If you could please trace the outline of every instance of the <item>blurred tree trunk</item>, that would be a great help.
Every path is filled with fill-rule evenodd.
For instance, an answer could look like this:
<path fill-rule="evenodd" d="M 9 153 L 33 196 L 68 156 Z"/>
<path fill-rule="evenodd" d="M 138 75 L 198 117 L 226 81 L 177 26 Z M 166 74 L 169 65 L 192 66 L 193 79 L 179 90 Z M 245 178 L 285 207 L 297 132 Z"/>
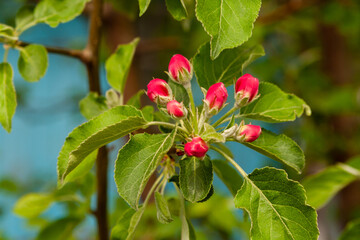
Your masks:
<path fill-rule="evenodd" d="M 334 87 L 338 86 L 340 87 L 349 84 L 353 81 L 353 74 L 354 70 L 352 64 L 351 55 L 347 47 L 346 39 L 339 31 L 336 25 L 330 25 L 320 21 L 318 25 L 318 31 L 322 49 L 322 70 L 328 77 Z M 339 199 L 339 216 L 341 228 L 351 219 L 351 215 L 355 208 L 358 207 L 360 200 L 360 184 L 357 182 L 350 185 L 342 191 L 341 191 Z M 356 132 L 353 130 L 358 128 L 359 124 L 353 116 L 335 115 L 328 120 L 329 131 L 333 131 L 335 135 L 343 136 L 347 139 L 351 139 L 352 135 Z M 332 163 L 347 161 L 353 154 L 346 148 L 339 148 L 335 146 L 329 154 Z M 319 213 L 320 220 L 322 216 L 322 210 Z"/>

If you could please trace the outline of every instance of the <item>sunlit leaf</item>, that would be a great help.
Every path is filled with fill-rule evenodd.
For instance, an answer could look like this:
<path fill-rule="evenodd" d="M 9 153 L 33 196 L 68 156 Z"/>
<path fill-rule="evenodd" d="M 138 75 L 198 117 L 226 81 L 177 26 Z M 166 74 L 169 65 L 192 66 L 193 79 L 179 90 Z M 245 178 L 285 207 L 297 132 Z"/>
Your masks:
<path fill-rule="evenodd" d="M 18 60 L 18 68 L 20 73 L 24 79 L 30 82 L 34 82 L 38 81 L 45 75 L 48 65 L 48 56 L 47 51 L 44 46 L 40 45 L 33 45 L 33 44 L 25 47 L 20 50 L 20 56 Z"/>
<path fill-rule="evenodd" d="M 199 84 L 202 88 L 208 89 L 212 85 L 218 82 L 223 82 L 227 86 L 232 85 L 235 79 L 239 78 L 243 73 L 244 68 L 252 62 L 265 54 L 263 47 L 259 45 L 249 47 L 245 46 L 238 47 L 234 49 L 225 50 L 214 60 L 209 56 L 210 48 L 210 44 L 206 43 L 200 47 L 198 51 L 193 60 L 193 65 L 196 77 Z"/>
<path fill-rule="evenodd" d="M 271 132 L 263 128 L 261 133 L 258 139 L 253 142 L 244 142 L 243 144 L 248 147 L 251 148 L 272 159 L 280 162 L 292 168 L 300 174 L 305 164 L 305 157 L 303 152 L 296 142 L 295 142 L 290 138 L 283 134 L 278 135 Z"/>
<path fill-rule="evenodd" d="M 311 113 L 310 107 L 301 99 L 293 94 L 289 94 L 284 92 L 279 88 L 275 85 L 265 82 L 261 82 L 259 87 L 259 91 L 260 97 L 256 100 L 247 106 L 241 109 L 241 113 L 240 117 L 249 118 L 269 122 L 277 122 L 294 121 L 297 117 L 301 117 L 304 112 L 308 115 L 312 114 Z"/>
<path fill-rule="evenodd" d="M 217 58 L 221 52 L 225 49 L 233 48 L 239 46 L 246 41 L 247 41 L 252 34 L 253 25 L 258 15 L 261 5 L 261 0 L 240 0 L 236 1 L 228 0 L 197 0 L 196 9 L 196 15 L 198 19 L 202 24 L 207 33 L 211 36 L 211 54 L 212 59 Z"/>
<path fill-rule="evenodd" d="M 235 206 L 238 208 L 243 208 L 249 213 L 252 222 L 251 235 L 251 239 L 255 240 L 272 239 L 314 240 L 318 239 L 319 233 L 317 226 L 317 215 L 315 209 L 305 204 L 306 198 L 304 188 L 298 182 L 288 179 L 285 171 L 267 167 L 261 169 L 257 169 L 246 177 L 242 186 L 235 198 Z"/>
<path fill-rule="evenodd" d="M 107 75 L 107 79 L 112 88 L 113 88 L 122 94 L 124 94 L 124 90 L 126 82 L 136 47 L 139 41 L 139 38 L 135 38 L 131 43 L 127 44 L 119 45 L 115 53 L 110 56 L 107 60 L 105 64 Z"/>
<path fill-rule="evenodd" d="M 74 129 L 67 138 L 59 154 L 58 161 L 58 178 L 60 182 L 90 154 L 95 150 L 140 128 L 145 127 L 146 123 L 141 112 L 132 106 L 118 106 L 103 113 Z"/>
<path fill-rule="evenodd" d="M 140 11 L 139 16 L 142 16 L 146 11 L 151 1 L 152 0 L 138 0 L 139 2 L 139 7 Z"/>
<path fill-rule="evenodd" d="M 17 102 L 16 98 L 16 94 L 13 82 L 13 71 L 11 65 L 8 63 L 1 63 L 0 66 L 0 122 L 6 131 L 10 132 L 11 130 L 12 122 L 12 118 L 15 113 Z"/>
<path fill-rule="evenodd" d="M 318 209 L 322 207 L 334 196 L 342 189 L 350 183 L 360 177 L 360 157 L 356 157 L 348 161 L 346 164 L 340 163 L 336 165 L 328 167 L 322 171 L 314 175 L 308 176 L 302 183 L 306 191 L 307 199 L 307 203 L 314 207 Z"/>
<path fill-rule="evenodd" d="M 34 7 L 32 6 L 25 6 L 21 8 L 20 8 L 16 15 L 15 22 L 16 26 L 16 30 L 19 32 L 22 32 L 33 26 L 37 24 L 37 21 L 34 16 Z"/>
<path fill-rule="evenodd" d="M 128 202 L 131 207 L 138 210 L 139 200 L 147 182 L 157 167 L 164 155 L 166 154 L 173 144 L 175 136 L 175 130 L 171 134 L 153 134 L 153 135 L 145 133 L 132 136 L 128 143 L 119 151 L 115 166 L 115 181 L 117 186 L 118 192 L 123 199 Z"/>
<path fill-rule="evenodd" d="M 56 27 L 60 23 L 64 23 L 69 21 L 81 14 L 84 8 L 86 3 L 91 0 L 42 0 L 36 7 L 34 13 L 35 18 L 38 22 L 42 22 L 46 23 L 52 27 Z"/>

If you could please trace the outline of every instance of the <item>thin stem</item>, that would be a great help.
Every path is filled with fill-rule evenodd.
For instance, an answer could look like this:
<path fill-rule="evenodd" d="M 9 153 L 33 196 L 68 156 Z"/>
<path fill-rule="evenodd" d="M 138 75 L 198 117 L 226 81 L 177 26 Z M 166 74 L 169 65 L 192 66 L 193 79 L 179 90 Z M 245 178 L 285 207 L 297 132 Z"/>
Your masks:
<path fill-rule="evenodd" d="M 187 222 L 186 216 L 186 212 L 184 198 L 180 190 L 176 184 L 175 182 L 174 184 L 175 188 L 179 196 L 180 208 L 180 218 L 182 223 L 181 240 L 183 240 L 188 239 L 189 233 L 189 228 Z"/>
<path fill-rule="evenodd" d="M 151 197 L 151 196 L 159 184 L 158 185 L 163 178 L 164 177 L 163 174 L 161 174 L 154 183 L 148 193 L 144 201 L 143 206 L 144 207 L 146 207 Z"/>
<path fill-rule="evenodd" d="M 201 133 L 204 126 L 204 124 L 207 120 L 207 114 L 205 113 L 205 109 L 203 108 L 201 113 L 200 116 L 199 125 L 198 123 L 199 129 L 199 133 Z"/>
<path fill-rule="evenodd" d="M 234 166 L 244 178 L 247 178 L 247 174 L 233 159 L 220 149 L 214 146 L 211 146 L 211 150 L 212 149 L 216 151 L 221 154 L 221 155 L 225 157 L 224 158 Z"/>
<path fill-rule="evenodd" d="M 197 117 L 195 104 L 192 92 L 191 87 L 187 87 L 186 90 L 189 96 L 190 100 L 191 109 L 192 115 L 192 122 L 194 127 L 195 133 L 199 133 L 198 132 Z"/>
<path fill-rule="evenodd" d="M 230 115 L 234 113 L 238 108 L 234 106 L 233 108 L 226 113 L 219 119 L 213 124 L 213 126 L 214 128 L 221 124 L 223 121 L 225 119 Z"/>
<path fill-rule="evenodd" d="M 83 62 L 87 61 L 85 59 L 85 55 L 84 55 L 82 50 L 80 50 L 64 48 L 57 47 L 45 46 L 45 47 L 48 52 L 58 54 L 76 58 Z M 24 47 L 25 47 L 31 44 L 31 43 L 20 41 L 19 40 L 15 42 L 15 46 Z"/>
<path fill-rule="evenodd" d="M 177 126 L 175 124 L 164 122 L 157 121 L 153 121 L 151 122 L 150 122 L 146 125 L 149 126 L 158 125 L 168 127 L 173 129 Z M 189 134 L 187 130 L 185 128 L 181 127 L 178 126 L 177 128 L 182 131 L 186 133 L 187 134 Z"/>
<path fill-rule="evenodd" d="M 167 179 L 163 179 L 165 180 L 163 184 L 162 185 L 161 190 L 161 194 L 164 195 L 165 188 L 167 183 Z"/>

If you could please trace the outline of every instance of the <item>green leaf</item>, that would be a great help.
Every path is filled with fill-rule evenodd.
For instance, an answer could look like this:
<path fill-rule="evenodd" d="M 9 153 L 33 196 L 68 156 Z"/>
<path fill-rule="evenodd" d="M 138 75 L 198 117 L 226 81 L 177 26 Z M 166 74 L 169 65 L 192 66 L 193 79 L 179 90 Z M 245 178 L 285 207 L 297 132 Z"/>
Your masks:
<path fill-rule="evenodd" d="M 19 190 L 19 186 L 17 182 L 9 176 L 10 177 L 2 177 L 0 180 L 0 193 L 4 191 L 5 193 L 12 194 L 17 194 Z"/>
<path fill-rule="evenodd" d="M 168 83 L 172 90 L 172 92 L 175 98 L 178 102 L 183 102 L 184 104 L 184 106 L 189 106 L 190 100 L 187 92 L 183 86 L 174 82 L 175 81 L 170 80 Z"/>
<path fill-rule="evenodd" d="M 197 202 L 199 203 L 203 203 L 207 201 L 212 197 L 214 193 L 214 188 L 212 184 L 211 187 L 206 197 L 203 199 Z"/>
<path fill-rule="evenodd" d="M 261 0 L 241 0 L 237 1 L 227 0 L 197 0 L 196 13 L 197 18 L 202 24 L 207 33 L 211 36 L 211 55 L 212 59 L 217 58 L 221 52 L 225 49 L 233 48 L 239 46 L 246 41 L 247 41 L 252 34 L 253 25 L 258 15 L 261 5 Z"/>
<path fill-rule="evenodd" d="M 225 137 L 220 133 L 216 132 L 215 128 L 209 124 L 208 123 L 204 123 L 204 128 L 201 134 L 200 135 L 203 140 L 210 143 L 212 142 L 216 142 L 225 143 Z"/>
<path fill-rule="evenodd" d="M 58 178 L 60 182 L 73 170 L 91 153 L 95 150 L 138 129 L 146 127 L 147 122 L 145 121 L 141 112 L 132 106 L 118 106 L 103 113 L 74 129 L 67 138 L 59 154 L 58 161 Z"/>
<path fill-rule="evenodd" d="M 31 218 L 35 217 L 39 215 L 47 209 L 55 199 L 54 198 L 51 194 L 37 193 L 30 193 L 20 198 L 16 203 L 14 207 L 14 213 L 20 216 L 27 218 Z"/>
<path fill-rule="evenodd" d="M 60 23 L 64 23 L 69 21 L 81 14 L 86 4 L 89 0 L 42 0 L 36 7 L 34 13 L 35 19 L 39 22 L 44 22 L 52 27 L 56 27 Z"/>
<path fill-rule="evenodd" d="M 116 225 L 113 228 L 111 232 L 111 240 L 124 240 L 127 238 L 128 234 L 128 230 L 130 225 L 131 219 L 136 212 L 136 211 L 131 208 L 128 208 L 117 221 Z"/>
<path fill-rule="evenodd" d="M 200 47 L 198 51 L 193 60 L 193 65 L 196 77 L 199 84 L 202 88 L 208 89 L 212 85 L 218 82 L 223 82 L 227 86 L 232 85 L 234 80 L 238 78 L 243 75 L 243 69 L 247 66 L 252 62 L 258 58 L 265 55 L 264 48 L 260 45 L 250 47 L 244 46 L 238 47 L 234 49 L 228 50 L 223 51 L 216 60 L 212 60 L 209 55 L 210 48 L 210 44 L 206 43 Z"/>
<path fill-rule="evenodd" d="M 20 50 L 20 56 L 18 60 L 18 67 L 20 73 L 24 79 L 30 82 L 34 82 L 38 81 L 45 75 L 48 65 L 48 58 L 47 51 L 44 46 L 40 45 L 29 45 Z"/>
<path fill-rule="evenodd" d="M 32 6 L 25 6 L 21 8 L 20 8 L 16 15 L 15 21 L 16 27 L 16 31 L 20 33 L 37 24 L 37 22 L 34 16 L 34 7 Z"/>
<path fill-rule="evenodd" d="M 153 121 L 154 117 L 154 107 L 150 105 L 146 105 L 148 106 L 145 106 L 142 110 L 143 115 L 146 120 L 150 122 L 151 121 Z"/>
<path fill-rule="evenodd" d="M 304 167 L 305 163 L 305 157 L 303 152 L 296 142 L 295 142 L 290 138 L 283 134 L 277 135 L 263 128 L 261 133 L 258 139 L 253 142 L 247 142 L 241 143 L 246 146 L 257 151 L 266 156 L 272 159 L 280 162 L 290 167 L 300 173 Z"/>
<path fill-rule="evenodd" d="M 212 184 L 213 178 L 213 173 L 212 164 L 208 156 L 205 156 L 203 160 L 196 157 L 190 157 L 180 160 L 180 187 L 182 192 L 185 199 L 191 202 L 195 202 L 203 200 L 208 194 L 210 190 Z"/>
<path fill-rule="evenodd" d="M 160 222 L 165 224 L 169 223 L 173 221 L 169 208 L 168 203 L 164 196 L 159 193 L 160 192 L 155 192 L 155 201 L 157 212 L 157 218 Z"/>
<path fill-rule="evenodd" d="M 126 238 L 126 240 L 133 240 L 135 235 L 135 231 L 140 221 L 145 210 L 145 207 L 140 207 L 133 215 L 131 218 L 130 223 L 128 230 L 128 234 Z"/>
<path fill-rule="evenodd" d="M 145 133 L 132 136 L 128 143 L 119 151 L 115 166 L 115 181 L 117 185 L 118 192 L 123 199 L 134 209 L 138 209 L 139 200 L 147 182 L 157 167 L 163 157 L 169 150 L 173 144 L 176 132 L 175 130 L 169 134 L 155 134 L 153 135 Z"/>
<path fill-rule="evenodd" d="M 347 225 L 345 229 L 341 235 L 339 239 L 340 240 L 358 240 L 360 236 L 360 219 L 355 219 L 357 220 L 352 221 L 349 223 Z"/>
<path fill-rule="evenodd" d="M 129 105 L 133 106 L 139 109 L 141 108 L 141 96 L 145 94 L 145 91 L 144 90 L 140 90 L 128 100 L 126 104 Z"/>
<path fill-rule="evenodd" d="M 8 38 L 12 40 L 16 40 L 18 38 L 15 35 L 15 31 L 12 27 L 5 24 L 0 23 L 0 37 Z"/>
<path fill-rule="evenodd" d="M 15 113 L 17 102 L 16 98 L 16 94 L 13 82 L 13 71 L 11 65 L 8 63 L 0 63 L 0 122 L 6 131 L 11 132 L 12 118 Z"/>
<path fill-rule="evenodd" d="M 260 97 L 256 100 L 247 106 L 241 109 L 241 115 L 237 117 L 249 118 L 274 123 L 279 122 L 294 121 L 297 117 L 301 117 L 305 110 L 306 115 L 311 115 L 311 111 L 310 108 L 304 101 L 293 94 L 288 94 L 283 92 L 280 88 L 275 85 L 266 82 L 262 82 L 259 87 L 259 91 Z"/>
<path fill-rule="evenodd" d="M 195 230 L 190 220 L 188 219 L 186 219 L 186 224 L 182 224 L 181 239 L 182 240 L 196 240 L 196 237 Z"/>
<path fill-rule="evenodd" d="M 306 191 L 307 197 L 307 203 L 319 210 L 322 207 L 334 196 L 343 188 L 360 177 L 360 156 L 351 160 L 346 164 L 340 163 L 334 166 L 328 167 L 322 171 L 314 175 L 312 175 L 304 179 L 302 183 Z"/>
<path fill-rule="evenodd" d="M 79 104 L 81 113 L 85 118 L 89 120 L 92 118 L 97 116 L 107 110 L 108 110 L 108 107 L 106 103 L 106 98 L 102 96 L 99 96 L 98 93 L 94 92 L 90 92 L 86 97 L 81 100 Z"/>
<path fill-rule="evenodd" d="M 71 236 L 74 229 L 82 220 L 81 218 L 73 217 L 64 217 L 66 218 L 59 219 L 49 224 L 43 229 L 40 232 L 36 238 L 36 240 L 57 240 L 70 239 Z"/>
<path fill-rule="evenodd" d="M 246 210 L 250 215 L 252 223 L 251 234 L 251 239 L 255 240 L 272 239 L 314 240 L 318 239 L 319 232 L 317 226 L 317 215 L 315 210 L 311 207 L 305 204 L 306 198 L 304 188 L 298 182 L 288 179 L 285 171 L 267 167 L 261 169 L 257 169 L 252 173 L 245 177 L 242 187 L 238 192 L 235 198 L 235 206 Z"/>
<path fill-rule="evenodd" d="M 93 167 L 96 160 L 98 151 L 96 150 L 90 154 L 75 168 L 68 174 L 65 177 L 63 181 L 63 184 L 70 182 L 72 182 L 85 176 Z"/>
<path fill-rule="evenodd" d="M 119 45 L 115 53 L 110 56 L 107 60 L 105 64 L 107 75 L 107 79 L 111 87 L 113 88 L 122 94 L 124 94 L 124 90 L 126 82 L 136 47 L 139 41 L 139 38 L 135 38 L 130 44 Z"/>
<path fill-rule="evenodd" d="M 146 11 L 151 1 L 152 0 L 139 0 L 139 7 L 140 11 L 139 16 L 142 16 Z"/>
<path fill-rule="evenodd" d="M 228 188 L 233 196 L 235 196 L 241 186 L 243 181 L 241 177 L 234 168 L 231 167 L 226 161 L 222 160 L 212 160 L 213 167 L 216 174 Z"/>
<path fill-rule="evenodd" d="M 187 18 L 188 15 L 185 4 L 184 4 L 183 0 L 166 0 L 166 5 L 169 12 L 174 18 L 175 20 L 180 21 Z"/>

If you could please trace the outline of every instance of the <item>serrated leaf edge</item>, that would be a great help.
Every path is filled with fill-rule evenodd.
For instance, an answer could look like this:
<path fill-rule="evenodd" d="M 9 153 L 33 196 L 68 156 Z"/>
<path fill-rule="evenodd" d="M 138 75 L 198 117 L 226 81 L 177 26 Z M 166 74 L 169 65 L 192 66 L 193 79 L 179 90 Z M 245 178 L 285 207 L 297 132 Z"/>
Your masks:
<path fill-rule="evenodd" d="M 263 168 L 258 168 L 254 169 L 254 171 L 246 176 L 244 176 L 245 179 L 250 182 L 250 184 L 254 186 L 266 200 L 266 201 L 270 203 L 272 209 L 274 210 L 281 221 L 286 227 L 287 232 L 289 233 L 293 240 L 295 240 L 287 226 L 283 221 L 280 214 L 273 208 L 272 204 L 268 199 L 257 186 L 249 177 L 250 175 L 256 171 L 260 171 L 264 169 L 271 169 L 276 170 L 280 172 L 282 172 L 285 177 L 285 179 L 298 185 L 304 196 L 304 205 L 313 209 L 317 219 L 317 214 L 316 209 L 306 203 L 307 201 L 307 197 L 306 192 L 303 186 L 298 182 L 288 178 L 288 175 L 285 170 L 272 167 L 265 167 Z M 236 209 L 237 208 L 242 209 L 248 213 L 250 218 L 251 219 L 251 216 L 249 211 L 245 208 L 241 207 L 237 207 L 235 202 Z M 245 181 L 244 181 L 241 187 L 235 197 L 235 199 L 240 190 L 244 187 Z M 250 235 L 253 228 L 253 221 L 251 220 L 251 222 Z M 319 236 L 319 229 L 317 232 L 317 236 Z M 250 240 L 253 240 L 252 236 L 250 236 Z M 317 230 L 318 226 L 316 221 Z"/>

